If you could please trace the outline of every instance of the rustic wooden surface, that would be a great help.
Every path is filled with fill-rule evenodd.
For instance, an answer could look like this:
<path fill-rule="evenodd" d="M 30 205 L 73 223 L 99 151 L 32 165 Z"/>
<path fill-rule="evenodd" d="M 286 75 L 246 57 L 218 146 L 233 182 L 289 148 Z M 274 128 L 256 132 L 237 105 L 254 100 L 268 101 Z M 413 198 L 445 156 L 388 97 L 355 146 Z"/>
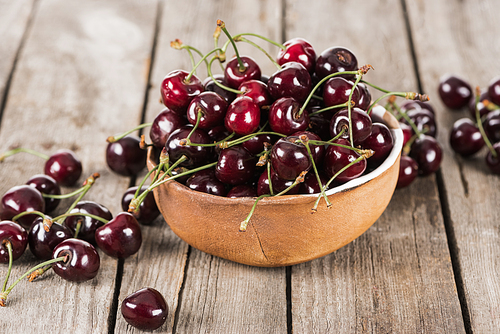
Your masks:
<path fill-rule="evenodd" d="M 120 211 L 120 196 L 133 180 L 114 175 L 104 164 L 105 137 L 127 130 L 144 119 L 150 122 L 161 109 L 158 87 L 165 73 L 178 68 L 191 68 L 186 52 L 171 49 L 168 42 L 177 38 L 206 52 L 213 47 L 212 35 L 216 19 L 223 19 L 231 33 L 257 32 L 279 41 L 300 36 L 310 40 L 318 53 L 332 45 L 344 45 L 356 54 L 360 64 L 370 63 L 376 68 L 365 79 L 394 90 L 421 90 L 430 95 L 438 115 L 439 139 L 445 151 L 440 173 L 418 180 L 406 189 L 396 191 L 386 212 L 365 234 L 337 252 L 310 262 L 286 268 L 253 268 L 213 257 L 188 246 L 171 232 L 160 216 L 152 226 L 143 227 L 144 243 L 138 254 L 124 261 L 116 261 L 101 253 L 101 270 L 93 281 L 77 284 L 64 282 L 51 272 L 35 283 L 22 282 L 9 297 L 7 307 L 0 309 L 0 331 L 19 334 L 41 330 L 57 333 L 134 333 L 138 331 L 126 324 L 117 307 L 126 295 L 147 285 L 164 293 L 170 308 L 169 318 L 159 332 L 176 333 L 489 333 L 500 332 L 499 264 L 500 178 L 490 175 L 483 161 L 486 151 L 469 160 L 454 156 L 447 141 L 452 122 L 468 111 L 451 112 L 442 105 L 436 93 L 439 77 L 448 72 L 460 74 L 474 84 L 485 88 L 489 80 L 500 73 L 499 4 L 495 1 L 356 1 L 342 2 L 285 0 L 219 1 L 90 1 L 36 0 L 14 1 L 0 0 L 0 152 L 19 145 L 50 153 L 60 148 L 74 149 L 84 164 L 84 177 L 98 171 L 102 176 L 86 197 L 101 202 L 115 214 Z M 0 165 L 0 193 L 42 171 L 43 162 L 31 155 L 16 155 Z M 14 277 L 37 262 L 29 252 L 14 264 Z M 267 74 L 274 72 L 274 66 L 263 56 L 255 56 Z M 259 54 L 250 48 L 241 46 L 244 53 Z M 272 55 L 276 48 L 263 44 Z M 2 278 L 7 266 L 0 266 Z"/>

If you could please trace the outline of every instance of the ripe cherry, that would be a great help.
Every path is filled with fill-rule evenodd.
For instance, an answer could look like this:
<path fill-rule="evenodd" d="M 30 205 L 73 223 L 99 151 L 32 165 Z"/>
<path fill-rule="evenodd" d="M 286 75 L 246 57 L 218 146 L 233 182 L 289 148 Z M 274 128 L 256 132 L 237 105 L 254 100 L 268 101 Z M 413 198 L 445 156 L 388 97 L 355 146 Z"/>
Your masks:
<path fill-rule="evenodd" d="M 493 144 L 493 150 L 495 150 L 497 156 L 495 158 L 492 153 L 489 149 L 485 159 L 487 165 L 491 171 L 491 172 L 495 174 L 500 175 L 500 142 L 496 142 L 498 143 Z"/>
<path fill-rule="evenodd" d="M 55 273 L 64 279 L 69 281 L 78 282 L 86 281 L 94 278 L 97 274 L 100 267 L 100 258 L 95 248 L 89 243 L 83 240 L 71 238 L 62 242 L 54 248 L 52 256 L 53 260 L 59 257 L 68 257 L 63 261 L 54 263 L 52 267 Z"/>
<path fill-rule="evenodd" d="M 44 230 L 43 217 L 38 217 L 33 224 L 28 232 L 28 236 L 29 248 L 32 254 L 39 259 L 43 260 L 47 260 L 51 258 L 54 248 L 63 241 L 72 237 L 73 236 L 70 230 L 66 226 L 62 225 L 57 222 L 53 222 L 49 231 Z"/>
<path fill-rule="evenodd" d="M 143 225 L 151 225 L 155 219 L 159 216 L 160 212 L 157 206 L 154 196 L 153 192 L 149 192 L 141 203 L 139 207 L 139 211 L 132 213 L 139 223 Z M 127 211 L 130 203 L 134 196 L 139 186 L 135 186 L 127 189 L 122 197 L 121 204 L 123 210 Z M 140 193 L 144 192 L 148 188 L 144 185 L 141 189 Z"/>
<path fill-rule="evenodd" d="M 227 83 L 229 87 L 236 89 L 240 86 L 243 82 L 251 80 L 259 80 L 261 77 L 261 72 L 260 68 L 253 58 L 246 56 L 241 56 L 240 58 L 244 66 L 244 70 L 240 69 L 239 63 L 237 58 L 235 57 L 229 60 L 225 68 L 224 74 L 224 78 Z"/>
<path fill-rule="evenodd" d="M 315 71 L 319 79 L 323 78 L 330 74 L 339 72 L 348 71 L 353 71 L 357 70 L 358 65 L 357 60 L 354 54 L 349 50 L 345 48 L 341 47 L 332 47 L 322 52 L 316 61 Z M 348 78 L 353 78 L 353 75 L 341 75 Z"/>
<path fill-rule="evenodd" d="M 406 155 L 402 155 L 400 161 L 400 167 L 398 181 L 396 187 L 401 188 L 407 187 L 409 185 L 414 181 L 418 174 L 418 165 L 416 161 L 412 158 Z"/>
<path fill-rule="evenodd" d="M 360 154 L 353 150 L 338 146 L 330 145 L 326 150 L 324 161 L 324 167 L 327 177 L 331 178 L 343 168 L 353 162 L 360 157 Z M 343 183 L 361 176 L 366 169 L 367 163 L 366 159 L 362 159 L 349 167 L 336 177 L 336 183 Z M 349 142 L 344 139 L 338 139 L 335 143 L 341 144 L 349 147 Z"/>
<path fill-rule="evenodd" d="M 334 77 L 325 82 L 323 90 L 323 101 L 326 107 L 333 106 L 341 104 L 348 102 L 349 96 L 353 88 L 353 82 L 349 81 L 342 77 Z M 355 87 L 351 100 L 355 102 L 355 106 L 359 106 L 360 102 L 361 94 L 358 87 Z"/>
<path fill-rule="evenodd" d="M 143 288 L 129 295 L 122 301 L 121 308 L 121 312 L 125 320 L 132 326 L 140 330 L 151 331 L 158 329 L 165 323 L 168 315 L 168 307 L 164 298 L 157 290 L 150 288 Z"/>
<path fill-rule="evenodd" d="M 282 68 L 273 74 L 268 81 L 269 92 L 274 99 L 278 99 L 284 97 L 293 97 L 299 102 L 304 102 L 310 93 L 312 88 L 312 84 L 309 72 L 307 70 L 303 65 L 297 62 L 288 62 L 282 66 Z"/>
<path fill-rule="evenodd" d="M 449 139 L 451 148 L 457 153 L 463 156 L 469 156 L 474 154 L 480 150 L 484 145 L 485 143 L 481 134 L 477 126 L 469 118 L 463 118 L 456 121 L 453 125 L 453 127 L 450 133 L 450 137 Z"/>
<path fill-rule="evenodd" d="M 325 152 L 325 148 L 324 145 L 316 145 L 309 143 L 309 147 L 311 151 L 312 155 L 314 161 L 317 166 L 321 164 L 323 160 Z M 321 141 L 321 138 L 316 134 L 309 131 L 298 131 L 294 133 L 293 132 L 292 137 L 297 137 L 298 139 L 301 135 L 305 135 L 308 139 L 309 140 Z"/>
<path fill-rule="evenodd" d="M 394 145 L 394 141 L 391 133 L 388 127 L 384 124 L 376 122 L 377 123 L 373 123 L 371 130 L 371 134 L 362 142 L 361 146 L 365 149 L 370 149 L 374 151 L 374 154 L 367 161 L 369 166 L 377 166 L 381 164 L 387 157 L 390 153 Z"/>
<path fill-rule="evenodd" d="M 134 254 L 139 250 L 142 243 L 142 236 L 139 224 L 133 215 L 127 212 L 121 212 L 106 224 L 98 228 L 95 234 L 96 244 L 103 252 L 112 257 L 119 258 L 126 258 Z"/>
<path fill-rule="evenodd" d="M 445 75 L 441 77 L 438 91 L 441 98 L 443 102 L 448 108 L 453 109 L 459 109 L 467 105 L 473 96 L 472 90 L 469 84 L 464 80 L 454 75 Z"/>
<path fill-rule="evenodd" d="M 273 131 L 289 136 L 295 132 L 306 130 L 309 124 L 309 118 L 307 110 L 304 110 L 302 114 L 299 115 L 301 104 L 293 98 L 285 97 L 277 100 L 273 103 L 269 111 L 269 125 Z"/>
<path fill-rule="evenodd" d="M 495 142 L 499 142 L 500 140 L 500 110 L 496 110 L 489 112 L 483 122 L 483 127 L 486 134 L 490 141 Z"/>
<path fill-rule="evenodd" d="M 249 96 L 240 96 L 231 103 L 228 108 L 225 117 L 225 127 L 230 131 L 242 136 L 250 134 L 258 128 L 260 121 L 260 108 Z"/>
<path fill-rule="evenodd" d="M 45 202 L 40 192 L 36 189 L 27 185 L 19 185 L 21 186 L 16 186 L 8 190 L 1 199 L 1 220 L 10 220 L 17 215 L 26 211 L 36 211 L 45 212 Z M 26 229 L 29 229 L 33 223 L 39 216 L 34 214 L 29 214 L 21 217 L 15 221 Z"/>
<path fill-rule="evenodd" d="M 7 242 L 11 243 L 12 249 L 12 255 L 13 261 L 19 258 L 24 252 L 27 246 L 28 242 L 28 237 L 26 231 L 23 227 L 18 224 L 11 221 L 4 220 L 6 221 L 0 221 L 0 263 L 9 263 L 9 255 L 7 247 Z"/>
<path fill-rule="evenodd" d="M 361 109 L 357 108 L 351 108 L 351 116 L 352 132 L 353 140 L 355 145 L 359 144 L 365 140 L 371 133 L 372 129 L 372 121 L 370 117 L 366 112 Z M 330 133 L 331 137 L 335 137 L 343 131 L 341 138 L 350 138 L 349 123 L 349 113 L 347 108 L 345 108 L 336 113 L 332 118 L 330 124 Z"/>
<path fill-rule="evenodd" d="M 266 84 L 259 80 L 250 80 L 243 83 L 239 86 L 238 90 L 244 92 L 243 95 L 249 97 L 261 108 L 272 104 L 273 100 L 269 92 L 267 84 Z"/>
<path fill-rule="evenodd" d="M 189 73 L 183 70 L 174 70 L 166 75 L 161 84 L 160 92 L 163 104 L 167 107 L 181 115 L 185 114 L 187 108 L 192 99 L 203 91 L 203 86 L 200 80 L 194 75 L 188 80 Z"/>
<path fill-rule="evenodd" d="M 43 194 L 56 195 L 60 195 L 61 191 L 59 186 L 57 182 L 51 177 L 47 175 L 43 174 L 38 174 L 33 176 L 28 180 L 26 184 L 33 187 L 39 191 Z M 52 212 L 58 205 L 60 203 L 60 199 L 46 197 L 44 198 L 45 204 L 45 212 L 48 213 Z"/>
<path fill-rule="evenodd" d="M 84 240 L 92 244 L 95 244 L 95 233 L 96 229 L 104 225 L 104 223 L 89 216 L 81 215 L 76 215 L 74 216 L 68 216 L 65 220 L 65 225 L 70 231 L 72 235 L 74 235 L 78 227 L 79 222 L 81 224 L 76 238 Z M 106 220 L 110 220 L 113 218 L 111 213 L 105 206 L 93 201 L 81 201 L 76 204 L 75 208 L 70 211 L 70 213 L 74 213 L 91 214 L 102 218 Z"/>
<path fill-rule="evenodd" d="M 233 186 L 243 184 L 250 180 L 254 174 L 256 168 L 257 158 L 244 148 L 241 146 L 233 146 L 220 151 L 219 158 L 215 170 L 215 175 L 217 179 L 226 184 Z"/>
<path fill-rule="evenodd" d="M 270 144 L 270 145 L 276 141 L 276 139 L 272 136 L 268 134 L 259 134 L 242 143 L 241 145 L 251 153 L 255 155 L 256 155 L 264 151 L 266 143 Z"/>
<path fill-rule="evenodd" d="M 419 167 L 419 175 L 425 176 L 431 174 L 435 172 L 439 169 L 440 163 L 442 159 L 442 150 L 437 141 L 432 137 L 424 134 L 417 138 L 413 144 L 411 148 L 410 155 L 417 163 Z"/>
<path fill-rule="evenodd" d="M 304 39 L 300 38 L 294 38 L 287 41 L 283 45 L 287 48 L 284 50 L 280 49 L 277 56 L 277 64 L 282 65 L 289 62 L 298 62 L 302 64 L 306 69 L 309 73 L 313 73 L 315 69 L 316 57 L 316 53 L 314 49 L 310 43 Z"/>
<path fill-rule="evenodd" d="M 282 179 L 276 174 L 271 167 L 270 173 L 271 177 L 271 182 L 274 196 L 275 195 L 285 190 L 289 187 L 293 185 L 294 180 L 286 180 Z M 266 168 L 262 173 L 257 183 L 257 195 L 260 196 L 266 194 L 270 194 L 270 188 L 269 183 L 268 172 Z M 286 194 L 288 195 L 297 194 L 300 189 L 300 183 L 289 190 Z"/>
<path fill-rule="evenodd" d="M 488 89 L 488 94 L 492 102 L 500 106 L 500 76 L 496 76 L 498 77 L 493 78 L 490 83 Z"/>
<path fill-rule="evenodd" d="M 425 131 L 425 134 L 436 138 L 437 132 L 437 128 L 434 116 L 431 112 L 425 109 L 411 109 L 406 112 L 408 116 L 413 122 L 416 125 L 417 129 L 421 132 Z"/>
<path fill-rule="evenodd" d="M 74 185 L 81 175 L 82 171 L 82 165 L 80 161 L 72 151 L 63 149 L 64 150 L 59 150 L 52 154 L 46 162 L 44 168 L 44 173 L 52 177 L 59 184 L 63 186 L 70 186 Z"/>
<path fill-rule="evenodd" d="M 319 172 L 320 180 L 322 184 L 321 187 L 318 182 L 317 178 L 314 172 L 310 172 L 306 174 L 303 184 L 302 182 L 300 188 L 300 193 L 303 194 L 316 194 L 321 192 L 323 186 L 326 185 L 329 180 L 324 173 L 320 173 Z"/>
<path fill-rule="evenodd" d="M 225 185 L 221 181 L 217 179 L 214 169 L 211 168 L 198 171 L 189 177 L 186 182 L 186 186 L 195 191 L 203 192 L 209 194 L 220 196 L 226 196 L 226 189 Z"/>
<path fill-rule="evenodd" d="M 360 109 L 367 110 L 371 103 L 371 99 L 372 99 L 368 86 L 362 83 L 358 83 L 356 87 L 357 87 L 360 93 L 360 96 L 356 106 L 360 108 Z"/>
<path fill-rule="evenodd" d="M 154 146 L 159 149 L 163 148 L 170 134 L 175 130 L 188 123 L 187 122 L 186 118 L 167 108 L 164 108 L 155 118 L 150 129 L 150 138 Z"/>
<path fill-rule="evenodd" d="M 307 171 L 312 167 L 312 163 L 306 148 L 300 141 L 299 137 L 290 136 L 285 138 L 280 139 L 273 145 L 270 156 L 271 165 L 273 169 L 280 178 L 287 180 L 295 180 L 302 172 Z"/>
<path fill-rule="evenodd" d="M 491 111 L 483 102 L 486 100 L 490 101 L 491 100 L 489 96 L 488 91 L 484 91 L 480 94 L 479 101 L 477 104 L 477 109 L 479 110 L 480 116 L 481 117 L 485 116 L 486 115 Z M 475 98 L 471 98 L 468 105 L 470 114 L 473 119 L 476 119 L 476 102 Z"/>
<path fill-rule="evenodd" d="M 194 130 L 192 125 L 185 125 L 171 133 L 168 139 L 165 146 L 172 161 L 176 161 L 184 155 L 187 157 L 187 160 L 181 163 L 180 166 L 191 168 L 198 167 L 207 163 L 212 158 L 212 148 L 208 147 L 192 145 L 186 145 L 181 142 L 192 132 L 190 139 L 191 143 L 203 144 L 207 144 L 211 143 L 211 139 L 205 131 L 199 128 Z"/>
<path fill-rule="evenodd" d="M 215 93 L 210 91 L 208 92 L 204 92 L 194 97 L 188 107 L 187 116 L 188 121 L 194 126 L 197 122 L 199 128 L 208 130 L 218 125 L 222 125 L 224 121 L 224 117 L 228 106 L 227 102 L 222 97 Z M 198 122 L 199 112 L 201 116 Z"/>
<path fill-rule="evenodd" d="M 140 138 L 133 136 L 127 136 L 118 140 L 118 141 L 109 143 L 106 150 L 106 161 L 109 168 L 116 173 L 123 176 L 133 176 L 140 172 L 146 165 L 146 158 L 147 154 L 146 150 L 140 148 Z"/>

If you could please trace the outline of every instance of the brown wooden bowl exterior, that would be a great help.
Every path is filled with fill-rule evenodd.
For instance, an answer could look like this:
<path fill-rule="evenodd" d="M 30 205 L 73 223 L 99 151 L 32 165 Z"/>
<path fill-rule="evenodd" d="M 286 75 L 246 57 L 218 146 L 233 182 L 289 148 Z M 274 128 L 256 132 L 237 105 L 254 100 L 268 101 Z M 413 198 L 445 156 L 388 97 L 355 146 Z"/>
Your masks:
<path fill-rule="evenodd" d="M 317 196 L 291 195 L 264 198 L 260 200 L 251 219 L 246 232 L 239 232 L 240 223 L 246 218 L 254 203 L 255 198 L 227 198 L 194 191 L 173 180 L 165 183 L 154 190 L 155 199 L 165 220 L 175 234 L 190 245 L 206 253 L 243 264 L 265 267 L 287 266 L 304 262 L 329 254 L 347 244 L 361 235 L 378 219 L 387 206 L 395 189 L 399 173 L 400 153 L 394 164 L 378 176 L 360 185 L 328 196 L 332 204 L 332 208 L 327 208 L 322 198 L 316 213 L 310 214 Z M 390 128 L 398 127 L 397 121 L 393 118 L 386 122 Z M 148 153 L 148 170 L 156 166 L 150 156 L 151 149 Z"/>

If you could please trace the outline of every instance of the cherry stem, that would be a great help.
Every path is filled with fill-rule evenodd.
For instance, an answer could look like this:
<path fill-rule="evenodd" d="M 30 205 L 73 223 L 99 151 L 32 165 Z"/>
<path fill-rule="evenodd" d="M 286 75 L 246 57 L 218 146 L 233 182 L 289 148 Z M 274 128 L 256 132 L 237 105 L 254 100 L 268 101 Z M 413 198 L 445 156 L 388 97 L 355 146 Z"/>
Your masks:
<path fill-rule="evenodd" d="M 269 185 L 270 194 L 273 195 L 274 195 L 273 186 L 272 187 L 271 170 L 271 165 L 269 160 L 267 163 L 267 173 Z"/>
<path fill-rule="evenodd" d="M 218 51 L 224 52 L 223 51 L 223 50 L 219 48 L 216 48 L 211 51 L 203 56 L 193 68 L 191 72 L 189 74 L 184 80 L 187 82 L 189 82 L 191 78 L 194 74 L 196 70 L 201 64 L 203 62 L 212 54 Z M 207 70 L 208 72 L 208 69 Z"/>
<path fill-rule="evenodd" d="M 356 76 L 356 80 L 351 89 L 350 92 L 347 104 L 348 112 L 349 131 L 349 135 L 351 146 L 355 147 L 354 146 L 353 139 L 352 120 L 351 114 L 352 104 L 352 97 L 355 89 L 362 77 L 360 74 Z"/>
<path fill-rule="evenodd" d="M 389 103 L 395 108 L 399 115 L 403 117 L 408 123 L 410 125 L 417 136 L 418 137 L 419 137 L 423 134 L 422 133 L 418 128 L 411 118 L 403 111 L 401 109 L 395 102 L 391 100 Z"/>
<path fill-rule="evenodd" d="M 319 187 L 323 187 L 323 185 L 312 154 L 311 150 L 309 146 L 309 140 L 307 136 L 304 135 L 300 137 L 300 139 L 302 143 L 306 148 L 314 170 Z M 326 203 L 330 206 L 332 205 L 325 193 L 323 191 L 323 199 L 324 197 Z"/>
<path fill-rule="evenodd" d="M 213 35 L 214 41 L 214 48 L 219 48 L 218 44 L 221 33 L 221 28 L 218 26 L 217 25 Z M 219 64 L 221 68 L 222 71 L 224 71 L 224 67 L 222 66 L 222 62 L 225 61 L 225 55 L 224 58 L 220 58 L 220 53 L 218 53 L 216 58 L 219 58 Z"/>
<path fill-rule="evenodd" d="M 313 140 L 309 140 L 309 143 L 313 145 L 329 145 L 336 146 L 351 150 L 359 154 L 361 154 L 365 152 L 366 150 L 347 145 L 345 145 L 333 142 L 333 141 L 326 141 Z M 343 133 L 341 133 L 334 138 L 337 138 Z"/>
<path fill-rule="evenodd" d="M 82 220 L 80 218 L 77 223 L 77 225 L 75 229 L 75 232 L 73 238 L 77 238 L 79 233 L 81 229 L 82 224 Z"/>
<path fill-rule="evenodd" d="M 282 67 L 278 64 L 270 54 L 261 47 L 255 43 L 243 37 L 235 37 L 233 38 L 236 42 L 239 41 L 245 42 L 253 46 L 258 49 L 265 54 L 278 69 L 279 70 L 281 70 Z"/>
<path fill-rule="evenodd" d="M 251 36 L 259 38 L 268 42 L 278 47 L 283 50 L 286 50 L 286 46 L 285 46 L 282 44 L 276 42 L 268 38 L 255 33 L 241 33 L 237 35 L 236 35 L 233 37 L 235 40 L 241 37 L 242 36 Z"/>
<path fill-rule="evenodd" d="M 370 86 L 382 92 L 387 93 L 391 93 L 390 91 L 377 86 L 367 81 L 363 80 L 361 80 L 361 82 Z"/>
<path fill-rule="evenodd" d="M 415 92 L 388 92 L 380 97 L 374 102 L 372 103 L 367 111 L 367 114 L 370 114 L 371 111 L 376 104 L 383 99 L 392 96 L 392 95 L 400 97 L 403 97 L 409 100 L 418 100 L 422 102 L 430 101 L 428 95 L 424 94 L 420 94 Z"/>
<path fill-rule="evenodd" d="M 203 54 L 197 49 L 191 46 L 185 44 L 179 39 L 175 39 L 175 40 L 170 42 L 170 46 L 175 49 L 180 50 L 184 49 L 187 50 L 190 57 L 193 68 L 195 65 L 194 58 L 192 54 L 191 50 L 196 52 L 200 57 L 203 57 Z"/>
<path fill-rule="evenodd" d="M 477 125 L 482 137 L 484 141 L 491 153 L 493 157 L 497 158 L 498 156 L 489 139 L 486 134 L 482 124 L 479 110 L 478 105 L 480 98 L 480 88 L 476 86 L 475 107 L 475 113 Z"/>
<path fill-rule="evenodd" d="M 346 130 L 345 126 L 344 128 L 343 126 L 342 129 L 339 134 L 338 134 L 334 137 L 327 141 L 327 143 L 332 143 L 342 136 Z"/>
<path fill-rule="evenodd" d="M 3 154 L 0 155 L 0 162 L 1 162 L 6 158 L 15 154 L 22 152 L 31 154 L 39 157 L 45 160 L 49 160 L 49 156 L 31 149 L 25 148 L 20 147 L 20 148 L 13 149 L 3 153 Z"/>
<path fill-rule="evenodd" d="M 17 284 L 27 276 L 29 275 L 36 270 L 45 266 L 53 264 L 59 262 L 68 260 L 67 259 L 68 255 L 67 255 L 65 256 L 64 256 L 49 260 L 37 265 L 29 270 L 19 278 L 11 285 L 4 291 L 0 293 L 0 306 L 5 306 L 5 303 L 8 295 Z"/>
<path fill-rule="evenodd" d="M 123 133 L 119 135 L 115 136 L 110 136 L 105 140 L 109 143 L 113 143 L 119 140 L 136 131 L 152 125 L 152 123 L 143 123 L 134 128 Z"/>
<path fill-rule="evenodd" d="M 72 216 L 84 216 L 89 217 L 104 223 L 105 224 L 106 224 L 110 221 L 99 216 L 83 212 L 71 212 L 69 213 L 65 213 L 58 216 L 53 219 L 54 220 L 58 220 L 64 218 L 66 218 Z"/>
<path fill-rule="evenodd" d="M 322 113 L 322 112 L 334 109 L 345 107 L 348 105 L 348 102 L 342 104 L 326 107 L 309 114 L 309 116 L 313 116 Z M 351 105 L 355 102 L 351 101 Z"/>
<path fill-rule="evenodd" d="M 234 49 L 239 66 L 239 71 L 242 73 L 246 71 L 246 68 L 243 62 L 240 57 L 239 53 L 237 49 L 235 41 L 233 39 L 227 30 L 225 26 L 225 23 L 221 20 L 217 20 L 217 26 L 219 26 L 226 36 L 231 43 Z"/>
<path fill-rule="evenodd" d="M 82 187 L 70 193 L 57 195 L 49 194 L 42 193 L 42 197 L 47 198 L 60 199 L 64 199 L 72 197 L 79 194 L 85 190 L 86 188 L 86 186 L 82 186 Z"/>
<path fill-rule="evenodd" d="M 134 197 L 138 197 L 140 194 L 141 190 L 147 179 L 149 179 L 150 175 L 157 170 L 161 170 L 163 168 L 164 164 L 165 163 L 160 163 L 160 164 L 153 167 L 145 176 L 141 181 L 141 183 L 139 184 L 137 189 L 134 195 Z M 156 179 L 158 173 L 156 173 L 155 176 Z M 153 182 L 155 181 L 154 179 Z"/>
<path fill-rule="evenodd" d="M 9 257 L 9 261 L 7 274 L 1 291 L 2 293 L 5 292 L 11 272 L 13 260 L 13 256 L 12 245 L 10 241 L 8 240 L 4 240 L 3 243 L 6 247 L 8 251 Z"/>
<path fill-rule="evenodd" d="M 46 218 L 45 214 L 39 211 L 25 211 L 18 214 L 12 218 L 12 221 L 16 222 L 18 219 L 26 215 L 34 214 L 38 215 L 44 219 Z"/>
<path fill-rule="evenodd" d="M 244 92 L 237 90 L 234 89 L 224 85 L 214 78 L 214 77 L 211 70 L 211 66 L 214 60 L 219 58 L 215 57 L 213 57 L 209 63 L 208 69 L 208 73 L 209 75 L 212 79 L 214 83 L 215 84 L 221 88 L 227 91 L 234 93 L 238 95 L 243 94 Z"/>
<path fill-rule="evenodd" d="M 198 108 L 196 122 L 192 129 L 188 135 L 183 141 L 182 139 L 180 144 L 182 145 L 182 146 L 191 144 L 190 143 L 190 139 L 192 135 L 196 130 L 198 127 L 200 122 L 203 115 L 203 112 L 201 108 Z"/>
<path fill-rule="evenodd" d="M 28 276 L 28 280 L 31 282 L 37 278 L 41 276 L 47 271 L 53 268 L 51 267 L 53 266 L 49 265 L 38 269 L 34 271 L 30 274 Z"/>

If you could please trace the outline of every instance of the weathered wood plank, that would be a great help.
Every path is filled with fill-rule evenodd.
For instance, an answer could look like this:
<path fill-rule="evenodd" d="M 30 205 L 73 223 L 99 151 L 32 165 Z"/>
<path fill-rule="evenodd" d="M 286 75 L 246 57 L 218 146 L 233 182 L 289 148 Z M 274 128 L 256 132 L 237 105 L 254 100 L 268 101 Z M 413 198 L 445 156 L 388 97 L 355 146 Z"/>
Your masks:
<path fill-rule="evenodd" d="M 292 311 L 293 331 L 301 333 L 344 333 L 365 332 L 388 333 L 425 332 L 464 332 L 460 307 L 455 287 L 435 178 L 427 177 L 418 180 L 407 189 L 397 190 L 387 209 L 377 222 L 366 233 L 351 244 L 326 257 L 292 268 Z M 314 45 L 318 53 L 330 46 L 340 45 L 350 48 L 357 56 L 359 64 L 371 63 L 376 70 L 366 75 L 366 79 L 385 88 L 401 91 L 416 90 L 417 84 L 406 34 L 400 1 L 370 2 L 354 1 L 338 3 L 287 1 L 287 37 L 304 36 Z M 372 90 L 375 97 L 381 96 Z M 312 21 L 322 23 L 310 25 Z"/>
<path fill-rule="evenodd" d="M 121 132 L 136 125 L 140 118 L 146 84 L 144 69 L 150 54 L 156 8 L 156 1 L 127 1 L 125 6 L 122 1 L 108 1 L 104 3 L 97 1 L 73 2 L 54 0 L 40 1 L 36 17 L 17 66 L 2 123 L 0 138 L 3 150 L 18 145 L 49 153 L 61 148 L 71 148 L 82 160 L 85 176 L 98 171 L 101 177 L 86 198 L 100 202 L 116 214 L 121 210 L 120 199 L 130 180 L 112 174 L 105 164 L 106 139 L 108 135 Z M 12 333 L 31 333 L 34 329 L 57 333 L 107 333 L 108 319 L 114 292 L 117 261 L 101 253 L 101 269 L 95 280 L 78 284 L 68 283 L 51 272 L 37 283 L 22 282 L 10 295 L 7 307 L 1 310 L 0 331 Z M 6 160 L 0 169 L 1 189 L 2 194 L 12 186 L 23 183 L 32 175 L 43 171 L 43 160 L 27 155 L 16 155 Z M 38 262 L 28 251 L 16 264 L 12 274 L 14 278 Z M 2 266 L 2 278 L 8 267 Z"/>
<path fill-rule="evenodd" d="M 143 286 L 150 286 L 163 293 L 171 310 L 166 323 L 162 328 L 162 332 L 194 333 L 198 332 L 227 333 L 286 333 L 286 318 L 285 269 L 259 269 L 236 264 L 214 257 L 193 249 L 189 253 L 187 244 L 177 238 L 161 219 L 161 224 L 143 230 L 159 247 L 144 247 L 139 251 L 137 263 L 127 260 L 119 300 Z M 224 20 L 230 33 L 257 32 L 276 40 L 280 40 L 280 1 L 248 1 L 243 4 L 230 1 L 191 1 L 165 1 L 159 35 L 146 120 L 151 121 L 163 108 L 158 102 L 159 85 L 166 74 L 175 69 L 190 69 L 191 65 L 186 51 L 180 51 L 169 48 L 169 42 L 176 38 L 205 52 L 213 48 L 212 36 L 218 18 Z M 250 46 L 238 43 L 240 53 L 253 55 L 262 67 L 263 73 L 272 74 L 275 70 L 274 65 L 264 56 Z M 115 332 L 137 332 L 126 324 L 119 313 Z M 202 80 L 207 76 L 204 65 L 197 73 Z M 272 54 L 277 52 L 276 48 L 259 42 Z M 184 266 L 188 253 L 191 256 L 185 273 Z M 234 54 L 230 47 L 227 54 L 228 58 Z M 219 66 L 215 63 L 214 72 L 220 72 Z M 180 13 L 190 13 L 191 20 Z M 222 35 L 220 46 L 227 40 Z M 184 288 L 179 296 L 184 279 Z"/>
<path fill-rule="evenodd" d="M 463 117 L 470 117 L 468 111 L 453 112 L 446 108 L 437 96 L 433 103 L 438 107 L 437 119 L 440 127 L 439 139 L 444 149 L 444 155 L 441 167 L 445 196 L 448 207 L 450 229 L 455 236 L 458 267 L 463 280 L 466 304 L 470 314 L 471 330 L 476 333 L 500 332 L 500 267 L 498 260 L 500 253 L 499 233 L 500 209 L 500 177 L 491 175 L 484 161 L 486 148 L 471 159 L 464 159 L 454 154 L 449 145 L 449 134 L 454 121 Z M 500 24 L 497 18 L 500 6 L 497 1 L 449 1 L 415 2 L 409 1 L 407 5 L 415 43 L 415 48 L 421 74 L 423 89 L 436 95 L 439 79 L 444 73 L 455 73 L 469 81 L 473 87 L 477 85 L 485 89 L 492 78 L 500 74 L 500 65 L 498 61 Z"/>

